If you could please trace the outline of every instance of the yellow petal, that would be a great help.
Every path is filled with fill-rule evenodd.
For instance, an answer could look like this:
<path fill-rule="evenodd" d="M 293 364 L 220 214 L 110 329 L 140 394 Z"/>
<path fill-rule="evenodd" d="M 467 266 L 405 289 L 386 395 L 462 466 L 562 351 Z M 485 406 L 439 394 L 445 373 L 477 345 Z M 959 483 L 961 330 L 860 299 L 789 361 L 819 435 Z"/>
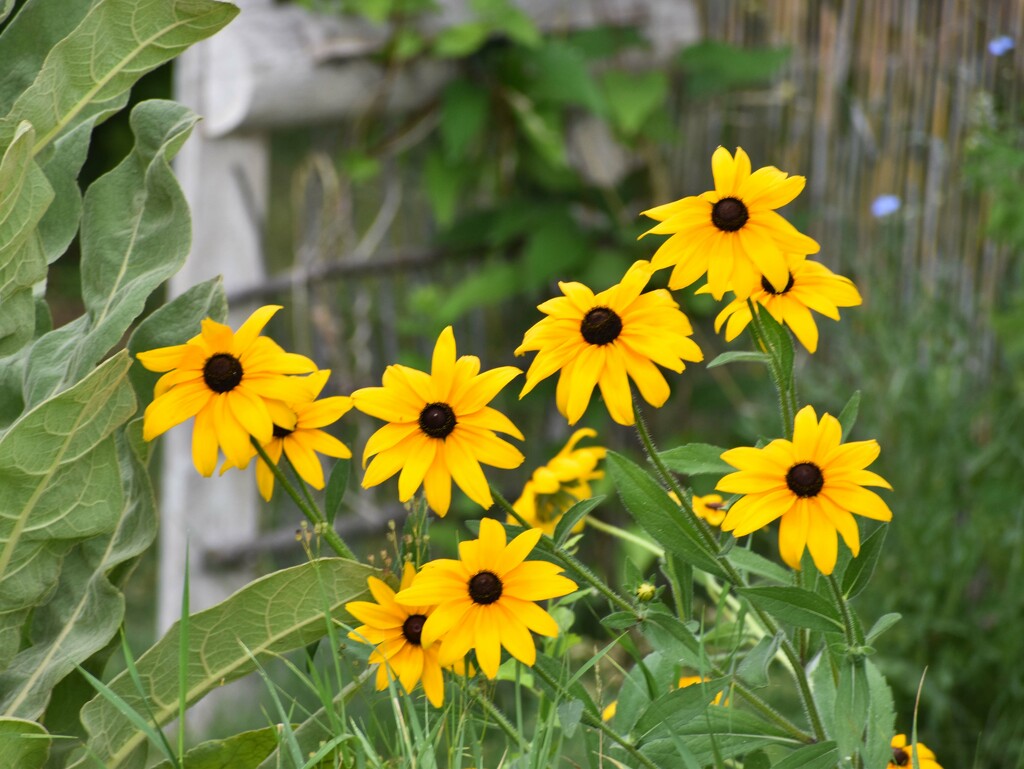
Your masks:
<path fill-rule="evenodd" d="M 246 350 L 260 334 L 267 323 L 282 307 L 277 305 L 268 305 L 259 308 L 251 314 L 234 335 L 234 348 L 231 352 L 237 355 Z"/>
<path fill-rule="evenodd" d="M 526 626 L 510 611 L 499 601 L 494 604 L 495 614 L 499 615 L 498 624 L 502 646 L 516 659 L 529 666 L 533 666 L 536 661 L 536 648 L 534 640 Z"/>
<path fill-rule="evenodd" d="M 283 440 L 285 453 L 300 477 L 312 487 L 319 490 L 324 488 L 325 480 L 321 463 L 319 458 L 303 439 L 301 433 L 294 433 Z"/>
<path fill-rule="evenodd" d="M 489 679 L 494 679 L 498 671 L 501 654 L 501 636 L 499 628 L 500 615 L 490 606 L 480 606 L 476 612 L 476 622 L 474 644 L 477 660 L 481 669 Z"/>
<path fill-rule="evenodd" d="M 404 502 L 409 501 L 422 482 L 428 469 L 433 462 L 437 448 L 441 442 L 422 434 L 410 436 L 403 445 L 403 449 L 406 453 L 406 460 L 402 468 L 399 480 L 399 501 Z"/>
<path fill-rule="evenodd" d="M 449 509 L 451 496 L 451 476 L 448 470 L 443 451 L 437 451 L 433 462 L 426 472 L 424 479 L 424 489 L 429 506 L 440 516 L 444 517 Z"/>
<path fill-rule="evenodd" d="M 440 334 L 434 348 L 432 359 L 431 376 L 434 401 L 449 403 L 456 359 L 456 346 L 452 326 L 447 326 Z"/>
<path fill-rule="evenodd" d="M 202 383 L 184 384 L 173 388 L 150 403 L 144 414 L 143 438 L 147 441 L 152 440 L 169 429 L 194 416 L 209 402 L 212 396 L 210 390 Z"/>
<path fill-rule="evenodd" d="M 460 440 L 458 432 L 453 432 L 443 443 L 443 452 L 446 465 L 456 483 L 473 501 L 486 509 L 492 505 L 493 501 L 487 481 L 477 460 L 469 451 L 466 444 Z"/>
<path fill-rule="evenodd" d="M 192 453 L 194 465 L 199 473 L 205 477 L 210 477 L 216 468 L 218 453 L 218 442 L 214 426 L 215 399 L 211 399 L 205 407 L 197 413 L 193 427 L 192 444 Z"/>

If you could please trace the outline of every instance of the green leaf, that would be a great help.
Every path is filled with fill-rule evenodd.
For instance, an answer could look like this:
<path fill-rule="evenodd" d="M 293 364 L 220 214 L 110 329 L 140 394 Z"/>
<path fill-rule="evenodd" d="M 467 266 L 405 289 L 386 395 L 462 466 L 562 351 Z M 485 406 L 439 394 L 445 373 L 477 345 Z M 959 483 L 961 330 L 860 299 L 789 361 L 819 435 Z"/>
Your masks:
<path fill-rule="evenodd" d="M 99 0 L 77 27 L 51 49 L 33 82 L 16 100 L 9 115 L 0 122 L 0 143 L 5 143 L 12 136 L 19 121 L 26 120 L 34 126 L 36 133 L 33 155 L 39 152 L 75 123 L 87 107 L 120 98 L 144 74 L 175 57 L 191 45 L 213 34 L 230 21 L 239 11 L 235 6 L 213 0 L 172 0 L 156 3 L 145 0 Z"/>
<path fill-rule="evenodd" d="M 693 720 L 708 709 L 714 699 L 729 683 L 729 677 L 721 677 L 674 690 L 662 695 L 653 701 L 640 716 L 632 730 L 639 743 L 643 742 L 646 736 L 652 732 L 667 729 L 673 732 L 680 726 Z"/>
<path fill-rule="evenodd" d="M 35 141 L 34 128 L 26 122 L 21 122 L 17 126 L 0 162 L 0 306 L 4 307 L 0 321 L 0 356 L 20 349 L 31 337 L 35 326 L 35 303 L 32 297 L 32 287 L 46 277 L 46 261 L 36 229 L 55 195 L 42 171 L 33 159 L 32 148 Z"/>
<path fill-rule="evenodd" d="M 366 578 L 376 572 L 369 567 L 346 559 L 328 558 L 286 569 L 254 581 L 218 605 L 189 617 L 188 637 L 190 666 L 187 672 L 188 702 L 193 704 L 211 690 L 254 670 L 258 660 L 309 644 L 326 634 L 327 615 L 336 616 L 347 602 L 362 599 L 367 593 Z M 177 622 L 166 635 L 137 660 L 136 666 L 156 722 L 162 726 L 177 715 L 179 635 Z M 146 737 L 107 700 L 98 695 L 82 710 L 82 720 L 90 735 L 89 747 L 108 769 L 117 768 Z M 111 691 L 136 711 L 144 705 L 126 671 L 109 684 Z M 75 767 L 89 767 L 89 761 L 83 758 Z"/>
<path fill-rule="evenodd" d="M 571 738 L 578 728 L 584 708 L 583 702 L 577 699 L 573 699 L 559 703 L 556 710 L 561 728 L 567 738 Z"/>
<path fill-rule="evenodd" d="M 599 716 L 599 712 L 597 707 L 586 688 L 578 678 L 568 682 L 564 681 L 567 674 L 566 665 L 545 654 L 538 652 L 535 665 L 552 680 L 558 683 L 557 689 L 552 688 L 538 675 L 536 682 L 541 688 L 547 690 L 553 701 L 575 700 L 582 703 L 584 709 L 593 716 Z"/>
<path fill-rule="evenodd" d="M 758 310 L 758 315 L 764 334 L 769 353 L 779 362 L 782 390 L 792 390 L 794 371 L 794 348 L 792 334 L 773 317 L 767 310 L 762 311 Z"/>
<path fill-rule="evenodd" d="M 774 765 L 774 769 L 833 769 L 837 766 L 839 755 L 835 742 L 830 740 L 816 744 L 806 745 L 790 753 L 783 759 Z M 876 764 L 881 767 L 884 764 Z"/>
<path fill-rule="evenodd" d="M 81 237 L 82 259 L 82 294 L 87 318 L 53 331 L 37 341 L 31 354 L 25 388 L 25 402 L 34 404 L 84 375 L 115 345 L 142 311 L 150 294 L 183 265 L 191 243 L 190 218 L 186 201 L 168 163 L 186 139 L 199 116 L 174 102 L 153 100 L 141 103 L 131 112 L 131 123 L 136 139 L 134 149 L 118 166 L 95 182 L 85 195 Z"/>
<path fill-rule="evenodd" d="M 658 453 L 660 457 L 667 467 L 674 472 L 691 476 L 698 475 L 723 475 L 736 469 L 721 459 L 721 455 L 725 450 L 720 447 L 708 444 L 698 443 L 690 443 Z"/>
<path fill-rule="evenodd" d="M 550 285 L 553 279 L 565 279 L 574 274 L 576 268 L 586 260 L 588 253 L 587 238 L 566 209 L 559 209 L 544 218 L 529 235 L 522 257 L 524 274 L 523 279 L 526 287 L 539 287 Z"/>
<path fill-rule="evenodd" d="M 861 401 L 861 391 L 857 390 L 850 398 L 838 416 L 838 420 L 842 427 L 842 441 L 847 440 L 849 434 L 856 422 Z"/>
<path fill-rule="evenodd" d="M 875 665 L 869 660 L 865 660 L 867 683 L 869 690 L 869 707 L 863 753 L 864 766 L 882 766 L 891 759 L 892 753 L 890 743 L 892 735 L 896 733 L 895 724 L 895 711 L 892 693 L 884 677 Z"/>
<path fill-rule="evenodd" d="M 556 547 L 562 547 L 572 532 L 577 523 L 584 518 L 606 498 L 602 494 L 575 503 L 563 514 L 556 525 L 553 538 Z"/>
<path fill-rule="evenodd" d="M 673 730 L 665 728 L 655 730 L 652 737 L 641 749 L 644 755 L 665 769 L 678 769 L 680 764 L 673 740 L 685 737 L 684 743 L 700 766 L 715 765 L 719 761 L 773 745 L 794 747 L 798 744 L 790 735 L 777 726 L 751 713 L 731 707 L 711 706 L 703 714 L 688 723 L 676 724 Z M 664 732 L 672 732 L 670 737 Z"/>
<path fill-rule="evenodd" d="M 51 739 L 46 729 L 34 721 L 12 718 L 0 718 L 0 758 L 3 766 L 15 769 L 41 769 L 47 761 Z"/>
<path fill-rule="evenodd" d="M 205 282 L 195 285 L 182 294 L 157 309 L 140 323 L 130 337 L 127 346 L 133 358 L 140 352 L 184 343 L 199 331 L 202 319 L 209 318 L 222 323 L 226 318 L 228 310 L 222 277 L 218 276 Z M 140 365 L 134 365 L 130 373 L 131 380 L 141 404 L 151 401 L 154 386 L 160 374 L 146 370 Z"/>
<path fill-rule="evenodd" d="M 859 751 L 869 708 L 869 691 L 864 658 L 855 659 L 847 655 L 840 661 L 838 681 L 836 691 L 832 736 L 836 741 L 840 755 L 849 756 Z"/>
<path fill-rule="evenodd" d="M 763 636 L 758 642 L 742 659 L 737 669 L 737 675 L 750 686 L 756 688 L 767 686 L 769 682 L 768 670 L 785 636 L 780 630 L 775 636 Z"/>
<path fill-rule="evenodd" d="M 118 435 L 117 454 L 122 470 L 120 493 L 109 493 L 111 507 L 118 507 L 116 523 L 108 533 L 87 540 L 68 554 L 61 565 L 60 581 L 50 600 L 35 610 L 32 619 L 32 645 L 18 654 L 0 677 L 0 713 L 25 717 L 40 717 L 54 687 L 78 665 L 102 650 L 117 633 L 124 617 L 124 600 L 119 582 L 124 579 L 125 565 L 142 554 L 155 540 L 157 529 L 156 503 L 143 458 L 135 452 L 142 446 L 133 446 L 127 435 Z M 137 420 L 133 426 L 141 445 L 141 421 Z"/>
<path fill-rule="evenodd" d="M 702 651 L 700 642 L 687 625 L 674 616 L 662 611 L 650 611 L 639 626 L 641 631 L 654 649 L 660 652 L 668 659 L 676 660 L 694 669 L 700 669 L 706 666 L 706 661 Z"/>
<path fill-rule="evenodd" d="M 660 71 L 638 73 L 613 68 L 603 74 L 602 86 L 610 115 L 614 126 L 626 137 L 632 137 L 636 135 L 650 116 L 664 105 L 668 91 L 669 84 L 667 75 Z"/>
<path fill-rule="evenodd" d="M 475 21 L 449 27 L 443 30 L 434 41 L 433 50 L 435 55 L 442 58 L 462 58 L 476 52 L 488 39 L 490 32 L 488 26 L 481 22 Z"/>
<path fill-rule="evenodd" d="M 441 120 L 439 128 L 445 157 L 450 160 L 460 160 L 465 157 L 467 148 L 471 146 L 482 133 L 487 121 L 489 101 L 489 94 L 485 89 L 466 80 L 455 80 L 444 91 L 441 101 Z"/>
<path fill-rule="evenodd" d="M 842 577 L 841 583 L 843 595 L 848 599 L 852 599 L 864 590 L 868 585 L 883 551 L 888 528 L 886 525 L 879 525 L 870 535 L 863 540 L 859 555 L 851 560 Z"/>
<path fill-rule="evenodd" d="M 771 360 L 771 356 L 766 353 L 750 351 L 732 351 L 719 354 L 706 365 L 707 368 L 713 368 L 730 363 L 737 362 L 754 362 L 758 363 L 769 364 Z"/>
<path fill-rule="evenodd" d="M 7 115 L 18 96 L 34 81 L 49 51 L 77 26 L 96 0 L 60 0 L 60 13 L 54 13 L 54 0 L 27 0 L 0 34 L 0 61 L 4 61 L 4 75 L 0 80 L 0 114 Z"/>
<path fill-rule="evenodd" d="M 52 596 L 61 576 L 61 561 L 76 542 L 114 531 L 124 506 L 116 446 L 112 432 L 134 414 L 137 406 L 126 376 L 130 361 L 125 351 L 109 359 L 78 384 L 27 412 L 0 438 L 0 510 L 9 511 L 0 520 L 0 669 L 6 668 L 18 650 L 21 626 L 31 610 Z"/>
<path fill-rule="evenodd" d="M 338 459 L 335 463 L 326 487 L 324 512 L 329 525 L 333 525 L 335 519 L 344 499 L 351 473 L 351 460 Z"/>
<path fill-rule="evenodd" d="M 870 645 L 883 633 L 895 625 L 902 619 L 902 615 L 898 613 L 886 613 L 877 619 L 868 632 L 865 637 L 865 643 Z"/>
<path fill-rule="evenodd" d="M 540 110 L 532 99 L 521 92 L 508 88 L 503 94 L 512 109 L 526 139 L 541 158 L 550 166 L 557 169 L 568 168 L 564 132 L 555 112 Z"/>
<path fill-rule="evenodd" d="M 650 534 L 654 540 L 686 561 L 703 570 L 724 578 L 725 574 L 714 556 L 702 542 L 694 521 L 690 520 L 662 487 L 643 469 L 623 456 L 614 452 L 608 452 L 607 459 L 608 472 L 620 495 L 627 510 L 638 524 Z"/>
<path fill-rule="evenodd" d="M 183 765 L 184 769 L 254 769 L 276 749 L 280 736 L 277 725 L 260 729 L 242 732 L 223 739 L 206 741 L 189 750 L 184 756 Z M 178 766 L 164 760 L 152 769 L 178 769 Z"/>
<path fill-rule="evenodd" d="M 757 48 L 748 46 L 740 47 L 717 41 L 708 40 L 688 47 L 679 54 L 678 61 L 686 74 L 685 87 L 690 96 L 699 98 L 719 95 L 731 89 L 750 88 L 770 83 L 775 74 L 788 59 L 790 53 L 787 48 Z"/>
<path fill-rule="evenodd" d="M 773 615 L 786 624 L 826 632 L 843 632 L 843 625 L 841 619 L 831 601 L 817 594 L 802 588 L 778 586 L 759 586 L 739 589 L 738 592 L 756 606 Z"/>
<path fill-rule="evenodd" d="M 792 581 L 792 572 L 772 561 L 744 547 L 734 547 L 729 553 L 730 560 L 741 570 L 767 578 L 782 585 L 790 585 Z"/>
<path fill-rule="evenodd" d="M 0 0 L 0 22 L 3 22 L 14 8 L 15 0 Z"/>
<path fill-rule="evenodd" d="M 579 50 L 562 41 L 548 39 L 544 45 L 529 52 L 526 61 L 530 76 L 524 89 L 527 96 L 535 102 L 560 106 L 581 106 L 598 113 L 604 106 L 604 99 L 589 71 L 588 63 Z"/>

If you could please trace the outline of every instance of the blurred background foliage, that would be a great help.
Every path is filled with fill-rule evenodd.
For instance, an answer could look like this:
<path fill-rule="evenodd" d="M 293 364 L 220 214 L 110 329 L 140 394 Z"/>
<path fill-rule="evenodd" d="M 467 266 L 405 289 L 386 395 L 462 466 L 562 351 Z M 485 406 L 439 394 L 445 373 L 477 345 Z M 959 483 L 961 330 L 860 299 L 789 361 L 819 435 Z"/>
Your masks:
<path fill-rule="evenodd" d="M 658 57 L 630 24 L 541 32 L 512 0 L 470 0 L 471 20 L 430 33 L 420 31 L 435 9 L 430 0 L 301 0 L 315 13 L 357 15 L 389 31 L 376 57 L 395 71 L 429 58 L 451 62 L 453 77 L 438 98 L 409 114 L 368 113 L 349 122 L 279 132 L 274 138 L 272 213 L 264 229 L 271 273 L 315 269 L 326 279 L 268 289 L 264 296 L 293 308 L 295 346 L 333 369 L 338 391 L 375 384 L 388 361 L 424 366 L 438 330 L 456 323 L 461 352 L 481 355 L 487 367 L 516 362 L 511 352 L 561 280 L 578 280 L 599 290 L 617 281 L 632 260 L 651 257 L 659 238 L 636 240 L 646 226 L 640 210 L 712 187 L 709 158 L 716 145 L 744 146 L 754 163 L 808 176 L 807 190 L 784 214 L 823 245 L 819 260 L 858 283 L 865 306 L 844 312 L 841 325 L 823 319 L 820 353 L 800 359 L 802 396 L 818 408 L 836 413 L 856 389 L 864 395 L 854 439 L 877 438 L 884 449 L 875 469 L 893 483 L 894 518 L 875 578 L 858 602 L 867 623 L 892 610 L 904 615 L 876 655 L 895 690 L 899 728 L 909 733 L 918 683 L 926 671 L 917 729 L 944 766 L 1020 766 L 1024 753 L 1024 668 L 1018 661 L 1024 626 L 1024 487 L 1020 481 L 1024 454 L 1024 295 L 1020 257 L 1024 251 L 1024 143 L 1021 52 L 988 47 L 997 35 L 1022 40 L 1024 2 L 782 2 L 697 0 L 700 41 Z M 739 446 L 778 432 L 766 372 L 748 366 L 705 369 L 698 364 L 673 381 L 674 399 L 651 419 L 662 445 L 694 440 Z M 527 433 L 522 481 L 563 443 L 569 432 L 553 407 L 553 382 L 520 403 L 511 391 L 500 404 Z M 692 319 L 707 360 L 728 347 L 713 334 L 714 303 L 687 290 L 677 297 Z M 97 132 L 95 169 L 110 167 L 130 143 L 112 120 Z M 585 419 L 607 445 L 632 450 L 632 436 L 592 408 Z M 596 535 L 583 540 L 592 557 L 611 561 L 622 552 Z M 141 82 L 136 96 L 170 87 L 166 71 Z M 885 214 L 871 205 L 881 195 L 897 196 L 898 208 Z M 371 425 L 344 436 L 358 453 Z M 774 553 L 771 535 L 758 534 L 756 546 Z M 517 481 L 494 478 L 514 500 Z"/>

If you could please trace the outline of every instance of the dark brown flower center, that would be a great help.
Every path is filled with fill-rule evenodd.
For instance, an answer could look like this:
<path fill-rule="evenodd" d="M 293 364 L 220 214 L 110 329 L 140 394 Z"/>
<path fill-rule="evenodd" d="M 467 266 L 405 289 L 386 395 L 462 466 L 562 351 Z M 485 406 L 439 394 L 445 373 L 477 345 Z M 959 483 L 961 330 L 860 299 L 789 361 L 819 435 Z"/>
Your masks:
<path fill-rule="evenodd" d="M 721 198 L 713 207 L 711 216 L 713 225 L 722 231 L 731 232 L 739 231 L 749 219 L 748 209 L 742 201 L 733 197 Z"/>
<path fill-rule="evenodd" d="M 226 393 L 235 388 L 241 381 L 243 377 L 243 370 L 239 360 L 232 355 L 225 353 L 217 353 L 207 359 L 203 369 L 203 377 L 206 384 L 213 391 L 219 393 Z"/>
<path fill-rule="evenodd" d="M 276 438 L 282 438 L 286 437 L 294 432 L 294 430 L 288 429 L 281 426 L 275 423 L 273 426 L 273 436 Z"/>
<path fill-rule="evenodd" d="M 455 413 L 447 403 L 432 403 L 425 406 L 420 415 L 418 422 L 421 429 L 424 433 L 433 438 L 443 439 L 453 432 L 456 425 Z"/>
<path fill-rule="evenodd" d="M 608 307 L 595 307 L 588 312 L 581 323 L 580 332 L 587 343 L 594 345 L 605 345 L 614 341 L 622 331 L 622 322 L 618 314 Z"/>
<path fill-rule="evenodd" d="M 777 290 L 765 276 L 762 276 L 761 281 L 761 285 L 764 291 L 772 295 L 779 295 L 787 293 L 794 286 L 794 279 L 792 273 L 789 273 L 788 281 L 785 286 L 781 291 Z"/>
<path fill-rule="evenodd" d="M 477 604 L 486 605 L 496 602 L 501 597 L 503 589 L 500 577 L 489 571 L 481 571 L 471 578 L 468 585 L 470 598 Z"/>
<path fill-rule="evenodd" d="M 821 490 L 824 484 L 824 478 L 819 467 L 813 463 L 804 462 L 795 465 L 789 469 L 786 475 L 786 481 L 788 488 L 799 497 L 812 497 L 817 495 Z"/>
<path fill-rule="evenodd" d="M 904 750 L 900 748 L 893 748 L 893 762 L 898 766 L 907 766 L 910 760 L 909 754 Z"/>
<path fill-rule="evenodd" d="M 427 618 L 424 614 L 411 614 L 404 622 L 402 628 L 402 632 L 407 641 L 417 646 L 421 645 L 421 637 L 422 629 Z"/>

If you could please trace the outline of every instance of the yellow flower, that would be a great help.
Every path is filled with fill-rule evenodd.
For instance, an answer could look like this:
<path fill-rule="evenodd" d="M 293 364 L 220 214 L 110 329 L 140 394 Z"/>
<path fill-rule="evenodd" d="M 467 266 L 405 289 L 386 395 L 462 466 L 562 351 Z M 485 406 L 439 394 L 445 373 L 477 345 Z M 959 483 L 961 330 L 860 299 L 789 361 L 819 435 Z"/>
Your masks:
<path fill-rule="evenodd" d="M 450 506 L 452 478 L 474 502 L 487 509 L 494 503 L 480 463 L 506 469 L 518 467 L 525 459 L 520 451 L 494 434 L 497 430 L 523 440 L 523 435 L 507 417 L 487 405 L 507 383 L 522 371 L 514 367 L 501 367 L 480 373 L 480 360 L 474 356 L 456 357 L 456 344 L 451 326 L 441 332 L 434 349 L 430 374 L 400 365 L 387 366 L 382 381 L 383 387 L 362 388 L 351 395 L 356 409 L 389 422 L 371 436 L 364 450 L 363 463 L 366 470 L 362 484 L 366 488 L 379 484 L 399 472 L 399 499 L 407 502 L 422 483 L 429 506 L 443 517 Z"/>
<path fill-rule="evenodd" d="M 694 512 L 698 517 L 703 519 L 713 526 L 720 526 L 726 515 L 726 511 L 723 507 L 723 498 L 717 494 L 711 494 L 700 496 L 694 494 L 692 497 L 692 505 Z"/>
<path fill-rule="evenodd" d="M 718 147 L 711 158 L 715 189 L 696 196 L 688 197 L 642 212 L 659 223 L 645 233 L 672 234 L 659 248 L 652 260 L 655 270 L 674 265 L 669 284 L 670 289 L 683 288 L 693 283 L 706 273 L 711 293 L 719 300 L 726 291 L 753 284 L 761 274 L 779 291 L 784 290 L 788 277 L 783 252 L 815 254 L 821 248 L 816 241 L 800 233 L 774 210 L 793 201 L 803 188 L 806 180 L 801 176 L 791 176 L 772 166 L 763 167 L 752 173 L 749 157 L 741 148 L 737 148 L 735 158 L 723 147 Z"/>
<path fill-rule="evenodd" d="M 352 408 L 351 397 L 335 396 L 316 400 L 329 378 L 331 370 L 321 370 L 305 378 L 308 401 L 286 405 L 278 401 L 267 402 L 274 422 L 273 437 L 263 447 L 273 462 L 278 465 L 283 452 L 300 477 L 316 490 L 324 488 L 325 480 L 318 453 L 337 458 L 351 458 L 351 452 L 346 445 L 320 428 L 334 423 Z M 257 461 L 256 476 L 260 495 L 268 502 L 273 493 L 275 478 L 269 466 L 260 457 Z M 236 466 L 226 460 L 221 472 Z M 290 429 L 282 425 L 294 425 Z M 250 457 L 256 453 L 253 448 Z"/>
<path fill-rule="evenodd" d="M 376 689 L 381 690 L 387 688 L 389 680 L 397 680 L 408 694 L 421 679 L 425 694 L 433 706 L 439 707 L 443 704 L 444 692 L 442 672 L 438 659 L 439 643 L 423 641 L 422 630 L 433 609 L 430 605 L 408 606 L 396 602 L 394 590 L 377 577 L 368 577 L 368 585 L 376 603 L 365 601 L 348 602 L 345 609 L 363 624 L 348 634 L 349 638 L 376 646 L 369 659 L 370 664 L 380 664 L 376 674 Z M 400 589 L 410 587 L 416 575 L 415 567 L 410 563 L 404 567 Z"/>
<path fill-rule="evenodd" d="M 609 721 L 617 714 L 617 700 L 613 700 L 602 710 L 601 717 L 603 721 Z"/>
<path fill-rule="evenodd" d="M 547 316 L 527 331 L 522 344 L 515 351 L 517 355 L 534 350 L 538 352 L 527 373 L 526 383 L 520 395 L 524 396 L 542 380 L 560 370 L 556 396 L 557 407 L 572 426 L 580 419 L 589 404 L 594 387 L 599 386 L 610 414 L 618 424 L 631 425 L 634 421 L 629 379 L 635 382 L 643 399 L 657 408 L 663 405 L 670 394 L 669 387 L 658 365 L 679 373 L 685 368 L 684 361 L 701 361 L 704 355 L 690 337 L 693 328 L 668 291 L 662 288 L 641 295 L 653 272 L 650 262 L 638 261 L 632 265 L 620 283 L 596 295 L 586 286 L 573 282 L 559 282 L 564 296 L 552 299 L 537 307 Z"/>
<path fill-rule="evenodd" d="M 497 520 L 486 518 L 480 522 L 479 539 L 459 543 L 459 559 L 439 559 L 425 564 L 412 586 L 398 593 L 395 600 L 406 605 L 438 604 L 423 625 L 422 642 L 429 645 L 442 638 L 439 659 L 443 666 L 451 665 L 475 648 L 477 663 L 488 678 L 494 679 L 499 666 L 502 646 L 515 658 L 531 667 L 536 660 L 536 649 L 530 630 L 550 638 L 558 635 L 558 626 L 554 619 L 534 602 L 565 595 L 578 589 L 574 582 L 561 574 L 562 568 L 551 562 L 524 560 L 543 534 L 538 528 L 525 531 L 507 544 L 505 529 Z"/>
<path fill-rule="evenodd" d="M 532 526 L 551 536 L 563 514 L 576 503 L 592 496 L 590 481 L 603 478 L 604 472 L 596 469 L 599 462 L 604 459 L 607 449 L 603 447 L 592 447 L 576 448 L 577 443 L 584 437 L 594 438 L 598 434 L 593 429 L 583 428 L 575 432 L 557 455 L 545 465 L 536 469 L 525 485 L 522 494 L 513 505 L 516 512 Z M 584 527 L 582 520 L 572 529 L 576 533 Z M 510 516 L 507 523 L 515 523 L 514 519 Z"/>
<path fill-rule="evenodd" d="M 839 308 L 861 305 L 862 299 L 856 287 L 848 278 L 834 274 L 822 264 L 798 256 L 787 254 L 786 259 L 789 271 L 789 279 L 784 289 L 776 290 L 763 275 L 759 283 L 750 290 L 737 292 L 738 297 L 731 302 L 720 312 L 715 321 L 715 331 L 719 331 L 727 319 L 725 339 L 732 342 L 751 321 L 751 312 L 746 297 L 764 307 L 778 323 L 787 325 L 809 352 L 815 353 L 818 341 L 818 330 L 811 310 L 816 311 L 836 321 L 840 319 Z"/>
<path fill-rule="evenodd" d="M 850 512 L 881 521 L 891 521 L 892 512 L 883 500 L 864 486 L 891 487 L 882 477 L 865 469 L 881 452 L 875 440 L 841 443 L 841 424 L 829 414 L 824 414 L 819 423 L 813 407 L 807 405 L 797 413 L 792 441 L 777 438 L 761 449 L 742 447 L 723 452 L 722 459 L 739 470 L 723 477 L 717 485 L 717 490 L 746 495 L 731 505 L 721 528 L 737 537 L 745 536 L 780 517 L 779 545 L 783 561 L 798 570 L 805 545 L 822 574 L 832 574 L 837 558 L 837 530 L 856 557 L 860 544 L 858 525 Z"/>
<path fill-rule="evenodd" d="M 898 734 L 892 738 L 891 743 L 893 757 L 887 765 L 887 769 L 899 769 L 903 767 L 909 767 L 913 766 L 912 753 L 912 747 L 908 745 L 906 734 Z M 943 769 L 935 759 L 935 754 L 921 742 L 916 742 L 917 760 L 916 769 Z"/>
<path fill-rule="evenodd" d="M 679 689 L 685 688 L 697 684 L 701 684 L 709 680 L 708 678 L 700 676 L 683 676 L 679 678 L 677 685 Z M 723 692 L 719 691 L 714 697 L 712 701 L 713 706 L 723 704 L 722 699 L 723 701 Z M 725 700 L 724 704 L 729 705 L 728 700 Z"/>
<path fill-rule="evenodd" d="M 304 400 L 307 387 L 301 379 L 286 375 L 315 372 L 315 363 L 303 356 L 285 352 L 273 341 L 258 334 L 281 306 L 264 306 L 255 311 L 235 333 L 229 327 L 209 319 L 203 320 L 201 333 L 184 344 L 139 353 L 136 358 L 150 371 L 166 372 L 155 385 L 154 399 L 144 413 L 144 439 L 150 441 L 172 427 L 194 416 L 192 451 L 195 467 L 203 476 L 210 476 L 216 467 L 219 447 L 234 466 L 244 467 L 252 456 L 251 435 L 264 444 L 272 439 L 274 424 L 268 402 L 272 400 L 294 402 Z"/>

